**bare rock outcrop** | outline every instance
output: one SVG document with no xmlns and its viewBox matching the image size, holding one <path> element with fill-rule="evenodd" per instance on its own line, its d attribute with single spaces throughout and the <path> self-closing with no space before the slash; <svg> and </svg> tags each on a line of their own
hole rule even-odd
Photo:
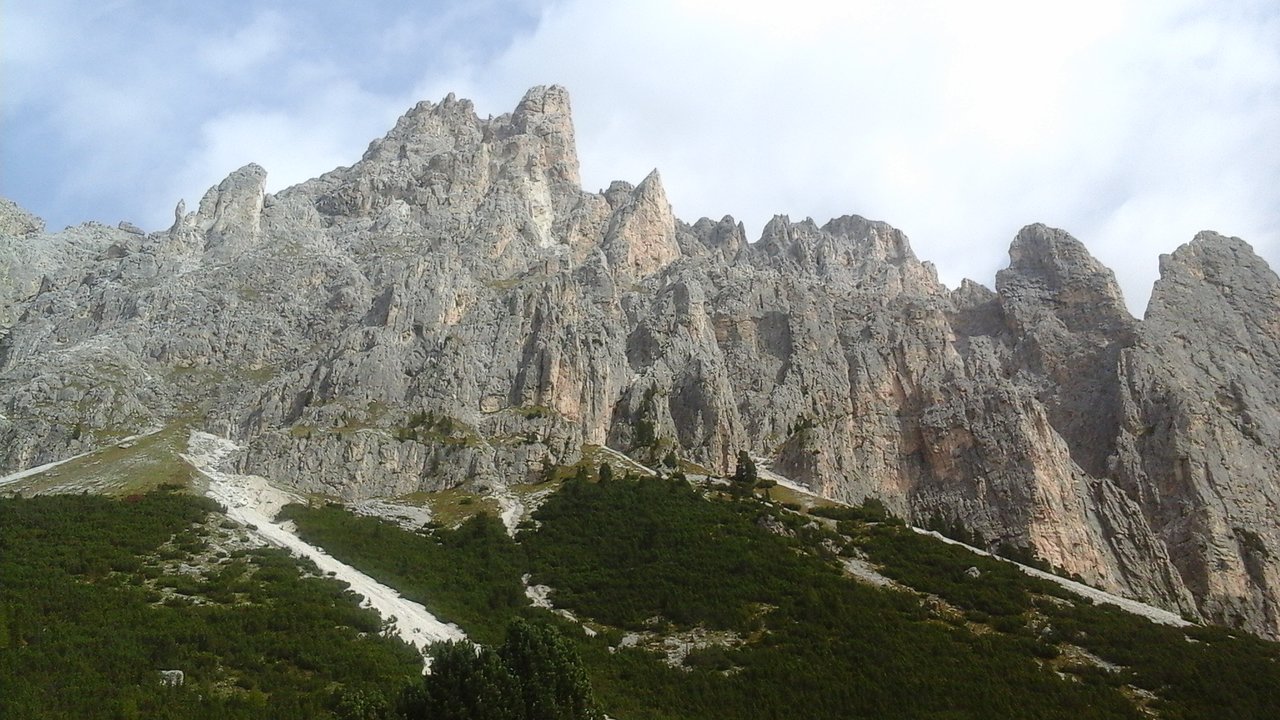
<svg viewBox="0 0 1280 720">
<path fill-rule="evenodd" d="M 1205 234 L 1165 259 L 1146 319 L 1129 317 L 1112 274 L 1064 231 L 1033 224 L 1019 232 L 993 290 L 969 281 L 950 291 L 892 226 L 851 215 L 826 222 L 775 217 L 754 244 L 732 217 L 686 224 L 674 216 L 656 171 L 636 185 L 618 181 L 598 194 L 581 189 L 568 94 L 555 86 L 532 88 L 512 114 L 483 119 L 466 99 L 419 103 L 353 164 L 274 194 L 264 193 L 265 169 L 246 164 L 208 192 L 193 213 L 179 203 L 173 227 L 156 233 L 88 224 L 53 234 L 12 203 L 0 205 L 0 472 L 55 460 L 154 425 L 192 423 L 240 442 L 239 467 L 321 494 L 355 499 L 458 486 L 494 486 L 537 477 L 546 466 L 576 463 L 591 445 L 606 445 L 650 462 L 672 454 L 725 473 L 744 449 L 832 497 L 853 502 L 875 496 L 900 515 L 962 526 L 989 545 L 1020 545 L 1106 589 L 1272 636 L 1280 635 L 1280 528 L 1277 524 L 1280 426 L 1280 281 L 1242 241 Z"/>
<path fill-rule="evenodd" d="M 1119 368 L 1122 382 L 1123 416 L 1116 465 L 1121 484 L 1140 505 L 1205 614 L 1218 621 L 1274 631 L 1280 624 L 1280 555 L 1280 481 L 1280 286 L 1280 279 L 1242 240 L 1205 232 L 1174 253 L 1161 257 L 1161 272 L 1136 344 L 1123 352 Z"/>
</svg>

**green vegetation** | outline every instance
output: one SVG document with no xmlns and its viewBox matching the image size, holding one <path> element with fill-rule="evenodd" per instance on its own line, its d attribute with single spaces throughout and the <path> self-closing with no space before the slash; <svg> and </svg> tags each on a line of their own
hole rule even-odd
<svg viewBox="0 0 1280 720">
<path fill-rule="evenodd" d="M 394 430 L 392 435 L 402 442 L 411 440 L 426 444 L 460 445 L 474 448 L 482 443 L 481 437 L 473 427 L 446 414 L 438 414 L 433 411 L 412 413 L 407 419 L 405 425 Z"/>
<path fill-rule="evenodd" d="M 1078 646 L 1123 669 L 1115 673 L 1101 672 L 1097 666 L 1063 665 L 1061 669 L 1089 683 L 1139 687 L 1158 696 L 1152 707 L 1165 718 L 1272 718 L 1280 711 L 1280 649 L 1276 644 L 1216 627 L 1183 629 L 1150 623 L 1108 605 L 1095 606 L 1072 595 L 1054 583 L 1026 576 L 1008 563 L 978 555 L 915 533 L 904 527 L 880 526 L 860 529 L 869 536 L 862 549 L 883 566 L 885 574 L 916 589 L 936 595 L 963 610 L 969 620 L 979 620 L 1022 640 L 1030 650 L 1041 657 L 1057 654 L 1046 651 L 1047 647 Z M 964 573 L 969 566 L 978 568 L 981 576 L 972 579 Z"/>
<path fill-rule="evenodd" d="M 732 628 L 750 639 L 745 646 L 693 655 L 682 669 L 667 668 L 642 649 L 600 653 L 599 643 L 583 642 L 583 650 L 603 704 L 611 714 L 635 718 L 888 717 L 1139 717 L 1132 704 L 1112 688 L 1065 681 L 1028 654 L 1022 639 L 995 633 L 978 634 L 933 620 L 914 595 L 878 590 L 845 578 L 819 549 L 832 536 L 796 516 L 776 516 L 756 502 L 708 502 L 682 482 L 648 479 L 595 485 L 570 482 L 536 514 L 542 529 L 526 541 L 536 580 L 556 588 L 555 602 L 582 615 L 623 628 L 652 627 L 655 615 L 662 625 Z M 795 535 L 789 539 L 760 527 L 766 514 Z"/>
<path fill-rule="evenodd" d="M 1030 605 L 1033 591 L 1069 599 L 1075 597 L 1057 585 L 1028 577 L 1012 564 L 976 554 L 959 547 L 943 543 L 899 525 L 878 525 L 862 529 L 864 540 L 859 547 L 883 567 L 886 575 L 914 589 L 939 596 L 948 602 L 967 611 L 972 619 L 985 622 L 988 616 L 1021 616 Z M 977 579 L 969 577 L 965 571 L 976 567 L 981 574 Z M 841 529 L 845 532 L 857 531 L 842 523 Z"/>
<path fill-rule="evenodd" d="M 597 720 L 601 716 L 581 661 L 572 645 L 551 626 L 516 620 L 508 629 L 506 639 L 498 649 L 476 648 L 468 643 L 441 643 L 431 647 L 432 673 L 423 678 L 422 684 L 405 693 L 403 713 L 408 719 L 453 720 Z"/>
<path fill-rule="evenodd" d="M 491 496 L 477 496 L 461 487 L 448 490 L 435 492 L 417 492 L 397 498 L 397 502 L 430 508 L 432 522 L 440 526 L 452 528 L 458 526 L 466 520 L 483 512 L 498 514 L 500 510 L 499 503 Z"/>
<path fill-rule="evenodd" d="M 761 604 L 771 602 L 809 578 L 798 575 L 795 552 L 756 526 L 741 513 L 756 511 L 753 503 L 741 507 L 704 500 L 683 481 L 648 479 L 593 484 L 570 481 L 534 515 L 543 524 L 538 533 L 524 540 L 535 579 L 556 589 L 555 602 L 602 623 L 621 628 L 644 629 L 649 618 L 658 616 L 682 628 L 696 625 L 747 632 L 761 627 Z M 839 571 L 824 565 L 819 571 L 836 578 Z"/>
<path fill-rule="evenodd" d="M 292 504 L 284 509 L 280 518 L 294 520 L 302 537 L 425 605 L 433 614 L 461 625 L 476 642 L 499 643 L 508 622 L 529 605 L 519 581 L 524 567 L 522 550 L 507 537 L 504 526 L 492 515 L 482 512 L 465 520 L 457 529 L 436 528 L 428 534 L 409 533 L 376 518 L 355 516 L 332 504 L 315 509 Z"/>
<path fill-rule="evenodd" d="M 871 498 L 859 506 L 819 505 L 812 508 L 807 512 L 811 515 L 841 521 L 851 521 L 859 523 L 891 523 L 901 525 L 902 521 L 891 514 L 880 499 Z"/>
<path fill-rule="evenodd" d="M 332 508 L 290 510 L 303 534 L 359 567 L 383 566 L 379 576 L 486 642 L 496 643 L 510 618 L 538 616 L 559 624 L 578 650 L 601 704 L 611 715 L 632 718 L 1069 717 L 1134 719 L 1153 707 L 1164 717 L 1218 717 L 1211 704 L 1230 708 L 1233 717 L 1270 717 L 1275 709 L 1276 646 L 1255 640 L 1188 643 L 1184 633 L 1067 597 L 1057 586 L 1024 576 L 1009 564 L 984 558 L 909 531 L 875 502 L 856 509 L 818 511 L 838 521 L 839 532 L 810 518 L 749 499 L 710 501 L 680 480 L 618 477 L 594 484 L 582 473 L 569 479 L 534 515 L 538 527 L 511 539 L 487 515 L 474 519 L 475 527 L 415 535 L 384 526 L 403 540 L 371 539 L 377 520 L 352 517 Z M 885 566 L 884 572 L 937 598 L 875 588 L 850 579 L 839 570 L 839 555 L 861 551 Z M 556 607 L 571 610 L 600 633 L 588 638 L 576 625 L 526 606 L 515 594 L 526 570 L 534 583 L 550 585 Z M 672 666 L 658 653 L 664 638 L 689 637 L 692 632 L 741 639 L 696 647 Z M 1081 660 L 1083 649 L 1124 667 L 1115 673 Z M 421 555 L 422 563 L 379 560 Z M 1142 649 L 1116 653 L 1137 637 Z M 964 573 L 968 567 L 980 568 L 978 579 Z M 1196 654 L 1183 669 L 1176 661 Z M 1148 700 L 1133 687 L 1156 694 Z"/>
<path fill-rule="evenodd" d="M 602 465 L 597 479 L 585 464 L 566 478 L 513 540 L 479 501 L 466 507 L 477 512 L 453 529 L 434 523 L 416 533 L 333 506 L 285 508 L 303 537 L 418 601 L 488 647 L 443 644 L 433 648 L 435 674 L 423 679 L 413 650 L 378 635 L 379 618 L 358 608 L 339 582 L 299 575 L 297 563 L 281 552 L 234 549 L 212 537 L 222 530 L 207 501 L 162 491 L 117 502 L 87 496 L 0 501 L 0 716 L 93 717 L 594 718 L 598 708 L 629 720 L 680 718 L 1142 718 L 1272 718 L 1280 704 L 1280 652 L 1275 644 L 1217 629 L 1164 627 L 1075 597 L 1051 583 L 1023 575 L 1013 566 L 912 532 L 878 503 L 796 512 L 753 496 L 748 457 L 736 493 L 701 493 L 679 477 L 636 479 Z M 844 565 L 852 555 L 866 559 L 910 591 L 876 588 L 850 577 Z M 579 620 L 529 606 L 521 579 L 531 582 L 552 587 L 551 602 Z M 188 683 L 175 689 L 159 686 L 158 670 L 184 669 Z M 196 556 L 219 559 L 200 573 L 186 571 Z"/>
<path fill-rule="evenodd" d="M 236 550 L 203 574 L 191 574 L 173 570 L 191 558 L 188 549 L 203 549 L 204 520 L 215 507 L 210 501 L 168 491 L 159 491 L 121 501 L 86 495 L 0 500 L 0 716 L 8 718 L 331 718 L 348 693 L 391 697 L 420 673 L 418 654 L 400 641 L 381 638 L 379 616 L 361 608 L 342 582 L 300 575 L 298 562 L 279 550 Z M 182 669 L 186 682 L 177 688 L 160 685 L 160 670 Z"/>
<path fill-rule="evenodd" d="M 759 482 L 757 466 L 746 451 L 739 451 L 737 458 L 737 462 L 734 474 L 730 478 L 731 493 L 737 497 L 745 497 L 751 494 Z"/>
<path fill-rule="evenodd" d="M 195 474 L 191 467 L 178 458 L 178 453 L 185 451 L 189 429 L 181 424 L 174 424 L 155 434 L 144 436 L 124 445 L 108 444 L 89 454 L 69 461 L 45 472 L 26 478 L 4 488 L 5 493 L 30 495 L 37 493 L 46 494 L 87 490 L 97 493 L 120 496 L 144 492 L 164 484 L 184 485 L 191 481 Z"/>
</svg>

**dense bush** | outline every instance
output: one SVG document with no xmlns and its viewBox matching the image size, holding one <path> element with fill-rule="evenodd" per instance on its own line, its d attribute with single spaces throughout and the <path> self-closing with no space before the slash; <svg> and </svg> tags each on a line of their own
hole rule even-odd
<svg viewBox="0 0 1280 720">
<path fill-rule="evenodd" d="M 527 541 L 535 578 L 555 588 L 554 601 L 583 615 L 622 626 L 642 626 L 653 614 L 679 626 L 703 625 L 737 630 L 750 640 L 745 646 L 697 655 L 684 669 L 667 668 L 642 649 L 604 652 L 599 643 L 583 641 L 580 645 L 601 700 L 610 713 L 631 718 L 1072 717 L 1139 717 L 1135 708 L 1110 686 L 1081 686 L 1042 667 L 1027 649 L 1027 640 L 998 634 L 978 635 L 931 620 L 913 595 L 875 589 L 845 578 L 796 537 L 786 538 L 762 529 L 758 502 L 709 502 L 684 485 L 656 479 L 596 485 L 570 482 L 535 514 L 542 528 Z"/>
<path fill-rule="evenodd" d="M 300 536 L 421 603 L 439 617 L 458 623 L 478 642 L 500 643 L 507 623 L 529 605 L 520 580 L 525 567 L 524 552 L 509 538 L 501 521 L 486 513 L 477 514 L 453 530 L 438 528 L 426 534 L 406 532 L 376 518 L 356 516 L 334 505 L 316 509 L 295 505 L 285 507 L 280 517 L 294 520 Z"/>
<path fill-rule="evenodd" d="M 431 646 L 431 673 L 423 678 L 421 684 L 405 693 L 402 714 L 410 720 L 598 720 L 601 716 L 581 662 L 574 648 L 551 625 L 515 620 L 508 629 L 506 641 L 496 650 L 465 643 L 442 643 Z"/>
<path fill-rule="evenodd" d="M 1054 586 L 1044 583 L 1036 583 L 1011 564 L 972 553 L 966 549 L 943 543 L 902 526 L 880 526 L 868 529 L 862 548 L 874 560 L 883 566 L 886 574 L 912 588 L 937 595 L 963 608 L 993 616 L 1021 616 L 1030 606 L 1032 588 L 1047 592 L 1065 593 Z M 982 574 L 977 578 L 971 578 L 965 573 L 969 567 L 976 567 Z"/>
<path fill-rule="evenodd" d="M 395 694 L 420 672 L 419 655 L 405 644 L 368 633 L 381 627 L 379 617 L 365 609 L 336 581 L 300 575 L 297 563 L 283 551 L 249 551 L 202 576 L 188 575 L 167 580 L 186 596 L 159 603 L 163 595 L 145 585 L 146 578 L 159 575 L 151 560 L 170 538 L 199 538 L 191 523 L 202 521 L 214 506 L 207 500 L 169 492 L 155 492 L 126 503 L 93 496 L 64 496 L 0 500 L 0 717 L 11 718 L 322 718 L 331 716 L 342 693 Z M 186 680 L 181 687 L 161 687 L 158 674 L 161 669 L 182 669 Z"/>
<path fill-rule="evenodd" d="M 1027 651 L 1047 660 L 1057 656 L 1057 642 L 1075 644 L 1124 669 L 1121 675 L 1091 668 L 1071 667 L 1072 673 L 1094 685 L 1103 680 L 1112 685 L 1129 683 L 1158 694 L 1156 705 L 1165 718 L 1272 718 L 1280 714 L 1280 646 L 1242 633 L 1232 633 L 1220 628 L 1181 629 L 1152 623 L 1108 605 L 1092 605 L 1053 583 L 1027 576 L 1009 563 L 983 557 L 902 528 L 869 528 L 863 549 L 884 567 L 884 573 L 916 589 L 936 594 L 966 611 L 980 613 L 996 629 L 1010 633 L 1027 633 L 1027 619 L 1033 611 L 1044 618 L 1045 636 L 1026 646 Z M 982 575 L 973 579 L 964 573 L 968 567 L 977 567 Z"/>
<path fill-rule="evenodd" d="M 603 484 L 569 482 L 536 513 L 540 531 L 525 540 L 535 581 L 555 588 L 555 601 L 609 625 L 641 629 L 655 615 L 684 628 L 704 623 L 708 627 L 751 631 L 760 625 L 760 604 L 796 585 L 793 552 L 753 526 L 726 504 L 706 502 L 685 482 L 651 479 Z M 700 591 L 689 592 L 692 584 Z"/>
<path fill-rule="evenodd" d="M 870 498 L 860 506 L 825 506 L 821 505 L 814 507 L 808 512 L 812 515 L 842 521 L 853 521 L 865 523 L 880 522 L 901 522 L 890 513 L 881 500 Z"/>
<path fill-rule="evenodd" d="M 494 518 L 481 517 L 458 529 L 416 534 L 333 508 L 289 510 L 305 535 L 459 624 L 473 636 L 497 644 L 512 617 L 535 616 L 557 624 L 577 650 L 601 704 L 611 715 L 630 718 L 780 718 L 933 717 L 1137 718 L 1145 714 L 1122 686 L 1132 684 L 1157 694 L 1154 706 L 1165 718 L 1274 717 L 1280 690 L 1276 645 L 1248 638 L 1230 638 L 1222 631 L 1163 628 L 1126 614 L 1080 601 L 1056 585 L 1025 576 L 1008 563 L 979 556 L 881 519 L 875 508 L 837 514 L 842 538 L 825 525 L 749 500 L 709 501 L 680 481 L 616 477 L 600 484 L 572 478 L 535 513 L 536 522 L 513 542 Z M 670 667 L 646 647 L 618 647 L 625 630 L 661 635 L 696 628 L 723 629 L 737 641 L 692 651 L 681 667 Z M 887 575 L 943 601 L 944 609 L 918 594 L 877 589 L 843 576 L 831 546 L 867 554 Z M 528 607 L 519 585 L 522 572 L 553 588 L 552 601 L 591 622 L 599 634 L 588 638 L 577 624 Z M 1125 668 L 1116 673 L 1070 659 L 1061 650 L 1069 642 Z"/>
</svg>

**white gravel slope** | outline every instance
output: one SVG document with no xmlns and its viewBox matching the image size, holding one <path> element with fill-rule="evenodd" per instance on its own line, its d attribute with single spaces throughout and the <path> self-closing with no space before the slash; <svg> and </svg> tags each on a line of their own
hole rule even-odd
<svg viewBox="0 0 1280 720">
<path fill-rule="evenodd" d="M 525 513 L 525 507 L 517 495 L 507 488 L 503 487 L 494 491 L 492 497 L 499 503 L 501 520 L 509 536 L 514 537 L 518 526 Z"/>
<path fill-rule="evenodd" d="M 238 448 L 231 441 L 198 431 L 192 433 L 184 459 L 209 480 L 208 496 L 225 506 L 229 517 L 250 527 L 258 535 L 268 542 L 314 562 L 320 570 L 350 584 L 351 590 L 364 598 L 362 606 L 372 608 L 386 620 L 394 623 L 393 632 L 408 643 L 422 650 L 431 642 L 466 639 L 465 635 L 456 625 L 441 622 L 420 604 L 401 597 L 398 592 L 298 538 L 287 523 L 276 523 L 273 518 L 285 504 L 298 501 L 298 497 L 272 486 L 266 479 L 259 476 L 231 474 L 218 469 L 221 462 Z"/>
</svg>

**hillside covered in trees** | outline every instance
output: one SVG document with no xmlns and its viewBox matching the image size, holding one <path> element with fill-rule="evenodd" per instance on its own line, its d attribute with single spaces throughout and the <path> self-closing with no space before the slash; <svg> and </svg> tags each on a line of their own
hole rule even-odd
<svg viewBox="0 0 1280 720">
<path fill-rule="evenodd" d="M 1164 627 L 1082 599 L 997 561 L 913 533 L 881 508 L 808 508 L 724 486 L 694 486 L 679 476 L 641 479 L 581 473 L 565 480 L 513 537 L 487 512 L 410 531 L 331 503 L 289 506 L 284 513 L 304 537 L 456 623 L 482 646 L 440 645 L 431 649 L 435 671 L 424 679 L 416 651 L 380 633 L 383 623 L 340 584 L 282 552 L 258 547 L 210 501 L 167 489 L 118 501 L 89 495 L 0 500 L 0 708 L 4 717 L 596 718 L 763 718 L 798 717 L 1271 718 L 1280 703 L 1280 651 L 1274 644 L 1214 627 Z M 182 669 L 184 684 L 162 686 L 160 670 Z M 553 607 L 535 607 L 538 589 Z"/>
</svg>

